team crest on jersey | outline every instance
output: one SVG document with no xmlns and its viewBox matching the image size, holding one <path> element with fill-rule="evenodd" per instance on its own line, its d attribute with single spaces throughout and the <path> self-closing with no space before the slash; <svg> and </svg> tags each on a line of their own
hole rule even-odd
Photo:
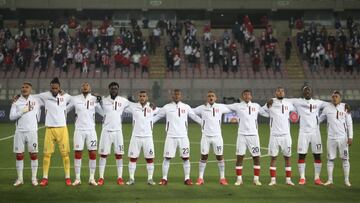
<svg viewBox="0 0 360 203">
<path fill-rule="evenodd" d="M 147 113 L 151 113 L 151 109 L 149 108 L 147 108 Z"/>
<path fill-rule="evenodd" d="M 251 111 L 254 112 L 256 111 L 256 108 L 255 107 L 251 107 Z"/>
<path fill-rule="evenodd" d="M 60 102 L 63 102 L 64 100 L 63 96 L 62 98 L 61 96 L 59 99 Z"/>
<path fill-rule="evenodd" d="M 219 113 L 221 111 L 217 108 L 215 108 L 215 113 Z"/>
<path fill-rule="evenodd" d="M 185 109 L 181 109 L 181 113 L 185 113 Z"/>
</svg>

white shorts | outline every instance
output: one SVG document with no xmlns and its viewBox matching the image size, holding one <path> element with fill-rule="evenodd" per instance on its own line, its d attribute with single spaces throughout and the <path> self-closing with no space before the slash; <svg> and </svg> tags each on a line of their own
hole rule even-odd
<svg viewBox="0 0 360 203">
<path fill-rule="evenodd" d="M 143 151 L 145 159 L 151 159 L 155 157 L 154 147 L 153 138 L 151 137 L 142 137 L 132 136 L 130 141 L 129 148 L 128 157 L 131 158 L 138 158 L 142 148 L 143 150 Z"/>
<path fill-rule="evenodd" d="M 311 144 L 311 149 L 313 154 L 321 154 L 323 151 L 322 146 L 321 135 L 319 131 L 318 133 L 314 134 L 307 133 L 303 133 L 299 134 L 298 141 L 298 146 L 297 150 L 298 154 L 307 154 L 309 145 Z"/>
<path fill-rule="evenodd" d="M 269 148 L 268 154 L 273 157 L 274 157 L 278 156 L 279 150 L 280 147 L 282 154 L 286 157 L 290 157 L 292 148 L 291 150 L 292 141 L 291 136 L 290 134 L 286 134 L 288 135 L 276 136 L 270 135 L 269 145 L 268 149 Z"/>
<path fill-rule="evenodd" d="M 99 154 L 104 155 L 109 155 L 111 151 L 111 147 L 113 143 L 114 145 L 114 153 L 119 155 L 123 155 L 124 153 L 124 147 L 123 136 L 122 131 L 112 131 L 102 130 L 100 138 L 99 147 Z"/>
<path fill-rule="evenodd" d="M 260 144 L 259 137 L 258 135 L 239 135 L 237 136 L 236 151 L 236 155 L 240 155 L 242 156 L 246 154 L 246 149 L 248 149 L 253 157 L 260 156 L 261 154 Z"/>
<path fill-rule="evenodd" d="M 97 150 L 97 135 L 95 130 L 75 130 L 74 133 L 74 150 L 77 151 L 82 151 L 84 148 L 85 141 L 86 143 L 87 148 L 89 151 L 96 150 Z"/>
<path fill-rule="evenodd" d="M 333 138 L 328 138 L 327 143 L 328 159 L 331 160 L 335 159 L 337 156 L 337 149 L 339 152 L 339 157 L 342 159 L 349 159 L 349 155 L 348 138 L 346 137 L 342 137 L 344 138 L 339 138 L 331 139 Z"/>
<path fill-rule="evenodd" d="M 176 153 L 177 148 L 179 148 L 179 153 L 180 157 L 184 158 L 188 158 L 190 155 L 190 145 L 188 137 L 166 137 L 163 156 L 167 158 L 174 158 Z"/>
<path fill-rule="evenodd" d="M 37 131 L 27 131 L 21 132 L 23 131 L 17 131 L 19 132 L 15 132 L 14 138 L 14 142 L 13 149 L 14 153 L 24 153 L 25 151 L 25 145 L 27 145 L 28 152 L 31 153 L 37 153 L 38 151 L 38 136 Z"/>
<path fill-rule="evenodd" d="M 201 139 L 201 154 L 204 155 L 208 155 L 210 150 L 210 146 L 212 146 L 213 150 L 213 151 L 215 154 L 215 155 L 219 156 L 223 155 L 223 140 L 222 136 L 205 136 L 203 135 Z"/>
</svg>

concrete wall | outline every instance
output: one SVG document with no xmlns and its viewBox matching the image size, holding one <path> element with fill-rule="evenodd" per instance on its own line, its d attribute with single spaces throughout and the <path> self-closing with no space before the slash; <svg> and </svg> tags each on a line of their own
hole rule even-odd
<svg viewBox="0 0 360 203">
<path fill-rule="evenodd" d="M 4 0 L 0 2 L 0 7 L 13 9 L 20 8 L 25 8 L 64 9 L 139 9 L 143 10 L 156 9 L 205 9 L 209 10 L 216 9 L 269 9 L 273 10 L 284 9 L 331 9 L 339 11 L 346 9 L 360 9 L 360 1 L 356 0 L 279 0 L 120 0 L 53 0 Z"/>
<path fill-rule="evenodd" d="M 171 90 L 177 88 L 183 91 L 184 100 L 191 104 L 196 105 L 203 103 L 208 90 L 215 90 L 220 101 L 224 97 L 232 97 L 239 98 L 241 91 L 245 89 L 251 89 L 253 92 L 254 99 L 260 102 L 264 102 L 274 94 L 274 89 L 279 86 L 283 86 L 287 91 L 287 97 L 297 97 L 301 94 L 300 90 L 304 83 L 302 80 L 250 80 L 228 79 L 224 80 L 214 79 L 153 79 L 146 80 L 142 79 L 89 79 L 61 79 L 62 88 L 71 95 L 75 95 L 80 93 L 80 87 L 81 83 L 87 81 L 92 85 L 93 92 L 103 95 L 108 95 L 107 87 L 110 82 L 115 81 L 119 83 L 121 92 L 120 94 L 124 96 L 131 96 L 136 97 L 137 92 L 144 89 L 149 91 L 151 97 L 152 95 L 152 86 L 156 80 L 160 86 L 160 98 L 155 102 L 158 104 L 164 104 L 170 100 L 170 94 Z M 313 87 L 315 97 L 322 99 L 328 99 L 331 92 L 336 89 L 342 91 L 346 100 L 360 100 L 360 85 L 358 81 L 354 80 L 308 80 L 307 82 Z M 24 79 L 6 79 L 0 81 L 0 102 L 5 103 L 14 95 L 19 93 L 21 85 Z M 28 81 L 32 82 L 35 93 L 46 91 L 49 89 L 49 85 L 50 79 L 33 79 Z"/>
</svg>

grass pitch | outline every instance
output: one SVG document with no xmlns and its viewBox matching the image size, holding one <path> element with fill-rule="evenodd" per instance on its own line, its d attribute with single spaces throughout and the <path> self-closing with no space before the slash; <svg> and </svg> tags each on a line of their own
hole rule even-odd
<svg viewBox="0 0 360 203">
<path fill-rule="evenodd" d="M 182 160 L 178 157 L 171 161 L 169 173 L 169 182 L 167 186 L 148 186 L 146 182 L 147 176 L 145 162 L 142 156 L 139 160 L 135 176 L 136 184 L 132 186 L 117 186 L 116 181 L 116 168 L 113 154 L 109 156 L 105 173 L 105 185 L 101 187 L 94 187 L 87 185 L 88 175 L 88 155 L 84 152 L 82 166 L 82 185 L 77 187 L 66 187 L 64 181 L 64 173 L 59 152 L 57 150 L 52 158 L 49 174 L 49 186 L 45 188 L 31 186 L 31 179 L 30 160 L 27 153 L 25 157 L 24 185 L 17 188 L 11 186 L 16 178 L 15 157 L 12 151 L 13 140 L 10 136 L 14 133 L 15 127 L 13 123 L 0 124 L 1 133 L 0 138 L 0 202 L 141 202 L 320 202 L 360 202 L 360 147 L 357 136 L 360 132 L 360 124 L 354 124 L 354 142 L 350 149 L 350 161 L 351 167 L 350 180 L 353 186 L 349 188 L 344 188 L 342 166 L 340 159 L 335 162 L 334 177 L 334 186 L 330 188 L 314 185 L 312 180 L 314 172 L 312 155 L 308 154 L 306 161 L 306 167 L 307 185 L 290 187 L 284 184 L 285 180 L 284 162 L 282 157 L 278 157 L 277 174 L 278 185 L 274 187 L 267 186 L 269 179 L 269 159 L 266 148 L 269 140 L 269 128 L 267 124 L 259 124 L 259 131 L 262 151 L 260 180 L 264 186 L 256 186 L 252 185 L 253 172 L 252 163 L 248 154 L 244 164 L 243 175 L 244 185 L 239 187 L 233 185 L 236 178 L 235 173 L 235 148 L 237 132 L 237 124 L 223 124 L 224 145 L 224 155 L 226 162 L 226 176 L 229 182 L 229 186 L 222 186 L 218 184 L 219 176 L 217 164 L 214 154 L 210 154 L 205 173 L 205 186 L 183 186 L 183 171 Z M 200 127 L 192 123 L 189 127 L 189 134 L 191 146 L 191 178 L 196 181 L 198 174 L 198 161 L 200 157 L 200 140 L 201 136 Z M 154 179 L 157 183 L 161 177 L 161 169 L 163 148 L 165 137 L 164 124 L 156 124 L 154 130 L 155 152 L 155 166 Z M 297 157 L 296 150 L 298 131 L 298 125 L 292 125 L 293 149 L 292 166 L 294 183 L 298 182 Z M 124 124 L 123 128 L 125 144 L 124 169 L 124 179 L 128 180 L 127 151 L 131 133 L 131 124 Z M 44 135 L 44 129 L 39 129 L 39 164 L 38 179 L 42 178 L 42 154 Z M 322 154 L 323 162 L 321 177 L 323 181 L 327 181 L 326 160 L 326 153 Z M 321 125 L 322 142 L 326 146 L 326 134 L 325 125 Z M 71 143 L 74 129 L 74 125 L 68 125 Z M 101 125 L 97 124 L 98 137 L 100 135 Z M 71 152 L 71 163 L 73 168 L 73 152 Z M 74 169 L 71 167 L 72 179 L 74 178 Z"/>
</svg>

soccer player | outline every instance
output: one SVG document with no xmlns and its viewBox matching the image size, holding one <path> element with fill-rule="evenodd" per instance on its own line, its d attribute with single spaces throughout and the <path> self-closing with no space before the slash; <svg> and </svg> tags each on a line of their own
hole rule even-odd
<svg viewBox="0 0 360 203">
<path fill-rule="evenodd" d="M 238 133 L 236 147 L 236 153 L 237 157 L 236 168 L 237 181 L 234 184 L 238 186 L 243 184 L 242 176 L 243 162 L 244 156 L 246 153 L 246 149 L 248 149 L 253 159 L 253 168 L 254 176 L 253 181 L 254 185 L 260 186 L 261 182 L 259 181 L 260 169 L 260 157 L 261 153 L 260 148 L 260 144 L 258 132 L 258 114 L 268 117 L 269 115 L 263 109 L 259 104 L 252 102 L 252 92 L 249 90 L 244 90 L 241 96 L 243 101 L 241 103 L 237 103 L 226 106 L 237 114 L 239 118 L 238 127 Z"/>
<path fill-rule="evenodd" d="M 269 100 L 262 108 L 269 114 L 270 120 L 270 129 L 269 150 L 269 154 L 271 157 L 270 168 L 270 172 L 271 180 L 269 184 L 271 186 L 276 185 L 276 159 L 278 155 L 280 147 L 285 160 L 286 184 L 293 186 L 294 184 L 291 180 L 291 161 L 290 163 L 292 141 L 290 131 L 290 127 L 289 116 L 290 112 L 296 110 L 292 104 L 289 100 L 284 98 L 285 96 L 285 91 L 283 87 L 278 87 L 275 92 L 276 97 Z"/>
<path fill-rule="evenodd" d="M 339 91 L 334 91 L 332 95 L 332 99 L 331 104 L 328 104 L 323 110 L 319 120 L 321 122 L 327 118 L 327 130 L 328 136 L 327 141 L 328 161 L 327 165 L 328 177 L 328 181 L 323 185 L 328 186 L 333 184 L 333 177 L 334 161 L 337 155 L 337 150 L 339 151 L 339 155 L 342 160 L 343 166 L 345 184 L 347 187 L 351 187 L 351 184 L 349 180 L 350 167 L 349 158 L 349 148 L 353 141 L 353 127 L 351 114 L 349 110 L 350 109 L 346 104 L 341 102 L 341 95 Z"/>
<path fill-rule="evenodd" d="M 72 97 L 70 103 L 67 107 L 67 112 L 69 112 L 73 109 L 75 109 L 75 121 L 74 142 L 74 146 L 75 156 L 74 163 L 75 173 L 76 177 L 73 183 L 74 186 L 81 184 L 81 180 L 80 176 L 82 160 L 82 152 L 84 148 L 85 142 L 89 153 L 89 169 L 90 171 L 89 184 L 96 186 L 97 184 L 94 177 L 96 166 L 97 135 L 95 128 L 95 112 L 101 112 L 101 107 L 98 101 L 97 97 L 91 94 L 91 87 L 89 83 L 86 82 L 82 84 L 81 89 L 82 94 Z"/>
<path fill-rule="evenodd" d="M 321 185 L 323 184 L 320 178 L 321 166 L 322 168 L 321 158 L 322 150 L 323 152 L 322 145 L 321 136 L 319 126 L 319 120 L 320 112 L 328 103 L 323 101 L 312 98 L 312 89 L 308 86 L 304 86 L 302 90 L 303 90 L 303 98 L 299 98 L 289 99 L 293 104 L 298 114 L 300 119 L 299 124 L 300 122 L 297 151 L 299 155 L 298 160 L 298 167 L 300 176 L 299 185 L 303 185 L 306 184 L 305 173 L 305 158 L 308 151 L 309 146 L 311 143 L 311 148 L 314 158 L 314 167 L 315 171 L 314 182 L 317 185 Z"/>
<path fill-rule="evenodd" d="M 45 107 L 45 123 L 46 129 L 45 133 L 43 163 L 43 178 L 39 185 L 44 186 L 48 186 L 48 173 L 50 165 L 51 156 L 54 152 L 55 148 L 55 144 L 58 144 L 61 155 L 63 162 L 65 173 L 65 182 L 67 186 L 71 186 L 70 173 L 70 163 L 69 152 L 70 152 L 68 131 L 66 123 L 66 119 L 67 111 L 66 113 L 67 104 L 70 102 L 71 96 L 67 94 L 62 92 L 59 79 L 55 77 L 50 83 L 50 91 L 38 94 L 37 97 L 40 98 Z"/>
<path fill-rule="evenodd" d="M 224 104 L 220 104 L 216 103 L 217 98 L 215 92 L 211 91 L 208 91 L 207 96 L 207 102 L 203 105 L 199 106 L 194 109 L 195 114 L 201 117 L 202 122 L 201 123 L 202 136 L 200 145 L 201 151 L 201 159 L 199 163 L 199 176 L 197 180 L 196 185 L 204 185 L 204 178 L 203 178 L 210 149 L 211 145 L 218 161 L 218 166 L 220 174 L 220 181 L 219 181 L 221 185 L 229 185 L 225 177 L 225 164 L 223 154 L 223 140 L 221 130 L 222 114 L 232 112 Z"/>
<path fill-rule="evenodd" d="M 163 177 L 160 181 L 159 185 L 167 185 L 168 179 L 167 181 L 168 172 L 170 165 L 170 160 L 175 157 L 176 152 L 178 147 L 180 152 L 180 156 L 183 160 L 183 166 L 185 178 L 184 185 L 191 185 L 193 184 L 190 178 L 190 163 L 189 159 L 190 153 L 190 145 L 188 135 L 188 117 L 189 117 L 196 122 L 201 125 L 201 119 L 194 112 L 190 106 L 182 102 L 181 103 L 182 96 L 182 92 L 178 89 L 172 90 L 172 102 L 166 105 L 160 109 L 158 113 L 154 118 L 154 123 L 161 119 L 161 118 L 166 117 L 166 137 L 164 149 L 164 160 L 162 166 L 162 173 Z"/>
<path fill-rule="evenodd" d="M 122 115 L 125 108 L 129 106 L 129 101 L 125 98 L 118 96 L 119 90 L 119 84 L 115 82 L 111 82 L 108 87 L 110 95 L 102 99 L 103 121 L 102 131 L 100 136 L 99 149 L 100 158 L 99 163 L 99 176 L 98 185 L 101 186 L 104 184 L 104 175 L 107 157 L 110 153 L 112 145 L 114 145 L 114 151 L 116 160 L 117 170 L 118 177 L 117 182 L 118 185 L 125 185 L 122 177 L 123 171 L 123 161 L 122 157 L 124 153 L 124 145 L 122 129 Z"/>
<path fill-rule="evenodd" d="M 31 160 L 32 181 L 32 185 L 37 186 L 38 184 L 37 178 L 38 160 L 37 156 L 38 150 L 38 136 L 37 132 L 38 128 L 38 123 L 40 116 L 40 108 L 41 104 L 40 101 L 31 95 L 32 89 L 32 85 L 28 82 L 24 82 L 21 89 L 21 96 L 12 104 L 10 112 L 10 120 L 16 121 L 16 128 L 14 138 L 14 144 L 13 148 L 16 155 L 16 168 L 18 177 L 13 186 L 19 186 L 23 184 L 23 179 L 24 157 L 25 147 L 27 147 Z"/>
<path fill-rule="evenodd" d="M 131 159 L 128 166 L 130 178 L 126 185 L 131 185 L 135 184 L 135 180 L 134 176 L 136 168 L 136 163 L 142 149 L 147 163 L 146 166 L 148 175 L 148 179 L 147 181 L 148 185 L 155 185 L 153 180 L 154 164 L 154 159 L 155 155 L 153 137 L 153 118 L 156 113 L 158 109 L 153 110 L 152 105 L 148 101 L 148 96 L 146 91 L 140 91 L 138 94 L 138 103 L 131 103 L 124 111 L 131 113 L 133 121 L 132 122 L 133 127 L 132 134 L 129 146 L 128 157 Z"/>
</svg>

